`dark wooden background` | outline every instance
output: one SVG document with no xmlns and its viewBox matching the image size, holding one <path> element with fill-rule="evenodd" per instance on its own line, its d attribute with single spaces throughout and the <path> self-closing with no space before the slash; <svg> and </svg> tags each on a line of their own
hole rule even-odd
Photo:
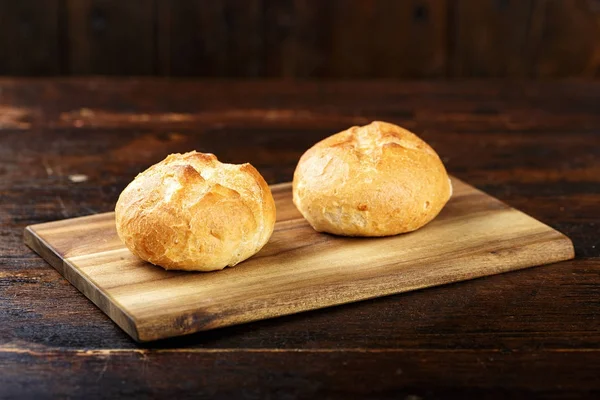
<svg viewBox="0 0 600 400">
<path fill-rule="evenodd" d="M 339 78 L 423 78 L 498 77 L 521 78 L 600 77 L 600 0 L 173 0 L 0 0 L 0 75 L 146 75 L 214 77 Z"/>
</svg>

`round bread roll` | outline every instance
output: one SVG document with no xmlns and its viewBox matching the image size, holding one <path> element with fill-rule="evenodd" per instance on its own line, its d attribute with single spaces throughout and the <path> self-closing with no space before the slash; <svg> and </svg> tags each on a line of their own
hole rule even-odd
<svg viewBox="0 0 600 400">
<path fill-rule="evenodd" d="M 293 203 L 316 231 L 347 236 L 387 236 L 413 231 L 430 222 L 441 210 L 451 196 L 451 184 L 443 164 L 435 151 L 426 143 L 411 132 L 393 124 L 377 121 L 365 126 L 353 127 L 322 140 L 303 154 L 295 171 L 293 182 Z"/>
<path fill-rule="evenodd" d="M 122 192 L 116 205 L 115 214 L 118 235 L 132 253 L 149 262 L 167 269 L 207 271 L 220 270 L 227 266 L 233 266 L 257 253 L 268 241 L 274 229 L 276 214 L 274 200 L 266 182 L 256 169 L 249 164 L 236 165 L 220 163 L 214 155 L 194 152 L 182 154 L 173 154 L 138 175 Z"/>
</svg>

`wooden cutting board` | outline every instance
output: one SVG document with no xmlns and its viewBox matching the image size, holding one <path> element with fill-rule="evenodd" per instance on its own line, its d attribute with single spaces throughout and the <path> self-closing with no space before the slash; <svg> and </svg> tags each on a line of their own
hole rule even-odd
<svg viewBox="0 0 600 400">
<path fill-rule="evenodd" d="M 277 221 L 274 233 L 269 242 L 257 255 L 233 268 L 211 273 L 199 273 L 167 271 L 140 260 L 127 250 L 117 237 L 113 212 L 29 226 L 25 229 L 25 242 L 46 260 L 137 341 L 148 341 L 362 300 L 485 276 L 574 258 L 572 242 L 564 235 L 453 177 L 454 196 L 434 222 L 415 232 L 386 238 L 343 238 L 315 232 L 301 216 L 292 203 L 290 183 L 271 186 L 277 207 Z"/>
</svg>

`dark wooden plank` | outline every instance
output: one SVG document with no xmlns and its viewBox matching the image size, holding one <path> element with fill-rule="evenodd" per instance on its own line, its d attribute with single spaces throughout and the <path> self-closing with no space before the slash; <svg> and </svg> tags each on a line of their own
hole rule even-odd
<svg viewBox="0 0 600 400">
<path fill-rule="evenodd" d="M 366 77 L 409 78 L 436 77 L 445 75 L 446 57 L 447 6 L 445 1 L 400 2 L 392 0 L 358 0 L 350 3 L 340 0 L 331 5 L 335 10 L 331 23 L 331 40 L 329 60 L 326 74 L 330 77 L 347 78 Z"/>
<path fill-rule="evenodd" d="M 178 1 L 158 0 L 160 11 L 158 18 L 158 35 L 163 68 L 169 75 L 182 76 L 218 76 L 225 73 L 227 61 L 226 52 L 227 29 L 225 25 L 224 10 L 224 2 L 218 1 L 186 0 Z"/>
<path fill-rule="evenodd" d="M 452 23 L 454 34 L 450 48 L 451 67 L 450 72 L 451 76 L 470 77 L 542 77 L 597 76 L 600 68 L 600 45 L 596 39 L 600 34 L 600 14 L 593 2 L 585 0 L 561 1 L 535 0 L 522 1 L 474 0 L 459 0 L 453 12 Z"/>
<path fill-rule="evenodd" d="M 379 0 L 375 2 L 357 1 L 339 3 L 308 0 L 271 1 L 267 0 L 213 2 L 188 0 L 168 3 L 167 9 L 159 19 L 159 36 L 169 35 L 169 42 L 163 41 L 163 46 L 168 46 L 169 67 L 165 69 L 174 75 L 207 76 L 332 77 L 416 77 L 439 76 L 445 74 L 446 2 L 429 0 L 415 3 Z M 414 37 L 419 37 L 417 46 Z"/>
<path fill-rule="evenodd" d="M 372 49 L 372 72 L 371 77 L 380 78 L 423 78 L 442 77 L 446 75 L 447 56 L 448 8 L 452 4 L 445 0 L 423 0 L 411 2 L 402 2 L 391 0 L 384 1 L 380 0 L 375 11 L 371 42 Z"/>
<path fill-rule="evenodd" d="M 534 76 L 543 78 L 554 77 L 567 77 L 571 76 L 588 77 L 600 76 L 600 25 L 600 7 L 597 2 L 585 0 L 557 1 L 538 0 L 533 14 L 535 46 Z"/>
<path fill-rule="evenodd" d="M 43 111 L 45 127 L 113 128 L 150 127 L 175 129 L 208 126 L 216 128 L 253 121 L 265 126 L 284 124 L 298 128 L 312 126 L 322 130 L 341 129 L 353 124 L 365 123 L 374 118 L 392 119 L 418 132 L 450 127 L 454 130 L 477 132 L 485 131 L 506 132 L 527 131 L 548 132 L 567 131 L 575 128 L 592 131 L 600 116 L 597 111 L 598 84 L 593 82 L 568 83 L 564 82 L 548 82 L 537 84 L 517 82 L 487 84 L 483 82 L 430 84 L 413 82 L 391 85 L 385 82 L 329 83 L 308 82 L 283 84 L 266 81 L 242 82 L 238 83 L 153 80 L 119 80 L 99 79 L 84 81 L 75 79 L 58 81 L 53 85 L 32 81 L 22 86 L 4 82 L 2 104 L 16 108 L 23 105 L 21 121 L 33 116 L 39 106 L 39 90 L 48 99 Z M 5 117 L 11 122 L 5 128 L 13 128 L 19 120 L 15 112 Z"/>
<path fill-rule="evenodd" d="M 169 46 L 160 50 L 168 56 L 168 74 L 177 76 L 257 77 L 264 74 L 263 47 L 263 13 L 261 0 L 230 0 L 224 1 L 186 0 L 171 2 L 159 0 L 162 12 L 158 19 L 158 31 L 159 37 L 165 36 L 169 39 L 161 40 L 161 46 Z"/>
<path fill-rule="evenodd" d="M 523 77 L 528 76 L 531 68 L 531 58 L 532 44 L 530 38 L 532 10 L 534 6 L 534 0 L 513 1 L 495 0 L 459 0 L 454 3 L 453 18 L 451 22 L 453 29 L 451 64 L 449 70 L 451 76 L 464 77 Z"/>
<path fill-rule="evenodd" d="M 55 75 L 61 72 L 60 54 L 59 15 L 60 0 L 50 0 L 42 2 L 34 0 L 22 0 L 18 1 L 0 1 L 0 75 Z"/>
<path fill-rule="evenodd" d="M 129 1 L 105 0 L 51 0 L 40 3 L 30 0 L 1 2 L 0 9 L 0 73 L 12 75 L 37 75 L 76 74 L 208 76 L 229 77 L 283 77 L 292 78 L 315 77 L 353 78 L 362 77 L 413 78 L 455 76 L 462 77 L 598 77 L 600 66 L 600 11 L 594 1 L 510 0 L 421 0 L 417 1 L 369 0 L 320 1 L 316 0 L 233 0 Z"/>
<path fill-rule="evenodd" d="M 62 397 L 109 398 L 121 397 L 152 398 L 160 397 L 233 399 L 238 398 L 321 398 L 336 399 L 359 398 L 388 399 L 455 398 L 518 399 L 545 398 L 596 398 L 600 393 L 600 381 L 596 378 L 600 367 L 599 351 L 595 348 L 582 351 L 540 349 L 532 352 L 488 351 L 448 351 L 424 352 L 411 350 L 393 351 L 370 351 L 361 349 L 317 351 L 243 350 L 216 351 L 206 350 L 192 351 L 183 349 L 167 351 L 60 351 L 41 348 L 28 351 L 0 349 L 0 383 L 7 397 L 32 398 Z M 21 374 L 26 369 L 31 373 Z"/>
<path fill-rule="evenodd" d="M 330 59 L 331 45 L 329 38 L 334 10 L 332 2 L 325 2 L 317 0 L 288 0 L 284 1 L 272 0 L 265 0 L 263 5 L 264 11 L 264 37 L 265 55 L 263 59 L 265 66 L 265 74 L 272 77 L 295 78 L 317 77 L 324 76 L 327 70 L 327 64 Z"/>
<path fill-rule="evenodd" d="M 154 22 L 155 34 L 156 67 L 155 70 L 157 75 L 162 76 L 171 76 L 171 44 L 172 22 L 172 17 L 171 6 L 173 2 L 166 0 L 154 0 L 155 12 L 156 13 Z"/>
<path fill-rule="evenodd" d="M 112 0 L 67 0 L 68 60 L 68 73 L 78 75 L 91 75 L 95 74 L 114 75 L 147 75 L 155 73 L 157 58 L 155 31 L 155 10 L 154 3 L 143 0 L 130 0 L 126 1 Z"/>
</svg>

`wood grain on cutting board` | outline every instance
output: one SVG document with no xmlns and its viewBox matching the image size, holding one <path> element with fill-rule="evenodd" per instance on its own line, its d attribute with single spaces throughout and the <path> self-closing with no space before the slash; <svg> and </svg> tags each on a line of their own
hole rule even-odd
<svg viewBox="0 0 600 400">
<path fill-rule="evenodd" d="M 384 238 L 344 238 L 315 232 L 301 216 L 292 203 L 290 183 L 272 186 L 277 208 L 277 222 L 271 240 L 258 254 L 235 267 L 211 273 L 167 271 L 140 260 L 126 249 L 117 236 L 113 212 L 29 226 L 25 232 L 25 241 L 137 341 L 148 341 L 372 298 L 545 264 L 574 258 L 572 242 L 560 233 L 453 177 L 454 195 L 442 212 L 433 222 L 413 233 Z"/>
</svg>

